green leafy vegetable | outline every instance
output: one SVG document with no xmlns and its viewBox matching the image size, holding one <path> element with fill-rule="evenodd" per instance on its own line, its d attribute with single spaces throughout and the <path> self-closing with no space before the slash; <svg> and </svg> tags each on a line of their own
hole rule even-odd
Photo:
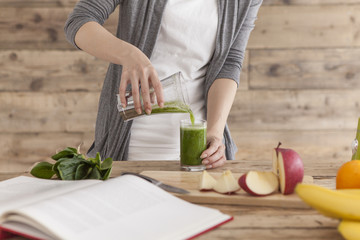
<svg viewBox="0 0 360 240">
<path fill-rule="evenodd" d="M 49 179 L 56 175 L 58 179 L 67 180 L 95 179 L 106 180 L 110 177 L 113 162 L 112 158 L 106 158 L 102 163 L 100 153 L 97 153 L 96 158 L 88 158 L 88 159 L 75 148 L 68 147 L 63 150 L 52 156 L 51 158 L 57 162 L 53 164 L 46 162 L 41 162 L 34 166 L 30 173 L 34 176 L 40 178 Z"/>
<path fill-rule="evenodd" d="M 101 176 L 101 174 L 98 168 L 96 167 L 92 169 L 92 171 L 89 176 L 89 179 L 99 179 L 103 178 Z"/>
<path fill-rule="evenodd" d="M 71 159 L 67 159 L 60 162 L 57 168 L 60 174 L 62 180 L 75 180 L 75 177 L 76 171 L 79 165 L 81 164 L 82 160 L 77 158 L 73 158 Z"/>
<path fill-rule="evenodd" d="M 34 176 L 39 178 L 48 179 L 52 178 L 53 175 L 55 175 L 55 172 L 52 170 L 53 164 L 52 164 L 48 162 L 41 162 L 34 166 L 30 173 Z"/>
<path fill-rule="evenodd" d="M 55 160 L 58 160 L 62 158 L 71 158 L 75 155 L 77 154 L 77 149 L 69 147 L 68 147 L 63 150 L 52 156 L 51 158 Z"/>
<path fill-rule="evenodd" d="M 112 168 L 108 168 L 107 170 L 102 170 L 101 173 L 103 177 L 103 180 L 107 180 L 110 176 Z"/>
<path fill-rule="evenodd" d="M 87 159 L 89 160 L 95 164 L 100 166 L 101 164 L 101 157 L 99 153 L 97 153 L 95 158 L 91 158 Z"/>
<path fill-rule="evenodd" d="M 112 162 L 113 162 L 112 158 L 107 158 L 101 163 L 100 168 L 102 170 L 108 169 L 112 167 Z"/>
<path fill-rule="evenodd" d="M 75 180 L 77 180 L 86 179 L 86 178 L 90 173 L 92 171 L 91 166 L 85 163 L 80 163 L 82 164 L 79 164 L 76 170 L 75 176 Z"/>
</svg>

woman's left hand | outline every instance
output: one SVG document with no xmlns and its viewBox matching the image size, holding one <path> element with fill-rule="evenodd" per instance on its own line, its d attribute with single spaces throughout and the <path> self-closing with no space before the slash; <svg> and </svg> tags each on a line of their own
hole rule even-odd
<svg viewBox="0 0 360 240">
<path fill-rule="evenodd" d="M 207 138 L 207 148 L 200 156 L 203 160 L 202 159 L 202 164 L 206 165 L 207 169 L 219 167 L 224 165 L 226 161 L 225 150 L 225 146 L 220 138 L 211 136 Z"/>
</svg>

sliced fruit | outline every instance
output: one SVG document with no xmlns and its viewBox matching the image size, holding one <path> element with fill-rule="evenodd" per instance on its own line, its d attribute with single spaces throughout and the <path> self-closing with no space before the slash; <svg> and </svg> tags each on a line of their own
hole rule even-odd
<svg viewBox="0 0 360 240">
<path fill-rule="evenodd" d="M 217 181 L 213 189 L 214 190 L 217 192 L 222 193 L 229 193 L 227 194 L 233 193 L 239 190 L 240 188 L 240 187 L 237 181 L 232 174 L 233 173 L 229 170 L 227 170 L 223 172 L 223 173 Z"/>
<path fill-rule="evenodd" d="M 240 187 L 246 191 L 248 193 L 255 196 L 265 196 L 277 191 L 278 191 L 279 187 L 279 184 L 278 177 L 272 172 L 250 171 L 249 172 L 243 175 L 239 178 L 239 183 Z"/>
<path fill-rule="evenodd" d="M 304 175 L 304 166 L 302 160 L 297 152 L 291 149 L 285 149 L 279 147 L 281 143 L 279 143 L 278 147 L 273 150 L 276 152 L 272 155 L 276 158 L 273 160 L 273 167 L 277 167 L 279 169 L 273 169 L 273 173 L 278 171 L 279 177 L 280 189 L 281 193 L 285 195 L 293 193 L 295 188 L 297 184 L 302 182 Z"/>
<path fill-rule="evenodd" d="M 201 175 L 200 177 L 199 188 L 201 190 L 212 190 L 214 187 L 217 181 L 205 170 L 204 170 Z"/>
</svg>

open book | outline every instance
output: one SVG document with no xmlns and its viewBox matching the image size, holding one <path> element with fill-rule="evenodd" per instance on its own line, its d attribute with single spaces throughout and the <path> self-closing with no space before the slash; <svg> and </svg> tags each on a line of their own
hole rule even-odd
<svg viewBox="0 0 360 240">
<path fill-rule="evenodd" d="M 126 175 L 105 181 L 95 180 L 67 181 L 55 180 L 46 180 L 22 176 L 0 182 L 0 239 L 4 239 L 8 232 L 35 239 L 108 239 L 189 239 L 231 220 L 231 216 L 224 214 L 217 210 L 196 205 L 177 198 L 147 181 L 133 175 Z"/>
</svg>

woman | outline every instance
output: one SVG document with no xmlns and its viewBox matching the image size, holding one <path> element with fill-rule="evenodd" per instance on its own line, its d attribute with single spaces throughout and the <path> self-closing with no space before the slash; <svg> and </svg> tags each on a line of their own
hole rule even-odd
<svg viewBox="0 0 360 240">
<path fill-rule="evenodd" d="M 201 155 L 203 164 L 208 168 L 220 167 L 229 159 L 234 159 L 237 148 L 232 140 L 226 122 L 239 82 L 241 69 L 247 42 L 255 21 L 262 0 L 93 0 L 80 0 L 66 22 L 65 31 L 68 40 L 78 48 L 110 63 L 101 94 L 95 132 L 95 140 L 88 152 L 89 157 L 99 151 L 102 156 L 120 160 L 165 160 L 178 159 L 179 153 L 179 120 L 188 117 L 181 114 L 160 114 L 137 119 L 133 121 L 123 122 L 116 108 L 117 102 L 116 94 L 119 93 L 122 105 L 126 106 L 125 93 L 127 85 L 131 85 L 136 111 L 141 112 L 139 96 L 142 96 L 146 113 L 151 113 L 149 88 L 153 86 L 160 108 L 164 104 L 160 80 L 180 70 L 186 80 L 187 88 L 190 92 L 190 106 L 196 118 L 207 119 L 207 137 L 208 147 Z M 114 36 L 101 26 L 118 5 L 120 6 L 117 34 Z"/>
</svg>

